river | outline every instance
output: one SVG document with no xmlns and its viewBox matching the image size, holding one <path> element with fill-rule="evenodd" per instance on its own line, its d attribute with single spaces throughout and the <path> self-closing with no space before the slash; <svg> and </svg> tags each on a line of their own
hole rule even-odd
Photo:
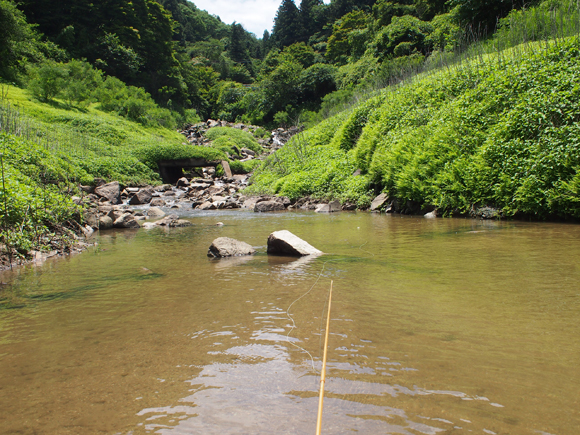
<svg viewBox="0 0 580 435">
<path fill-rule="evenodd" d="M 13 308 L 0 310 L 0 434 L 315 434 L 326 303 L 331 280 L 334 284 L 322 434 L 575 434 L 580 429 L 580 225 L 441 219 L 359 213 L 320 214 L 305 212 L 272 214 L 232 211 L 187 213 L 193 227 L 111 232 L 98 236 L 99 245 L 85 253 L 2 275 L 1 297 L 11 299 Z M 270 257 L 265 254 L 268 234 L 281 229 L 289 230 L 327 254 L 313 259 Z M 206 255 L 212 240 L 223 235 L 248 242 L 259 252 L 254 256 L 210 261 Z"/>
</svg>

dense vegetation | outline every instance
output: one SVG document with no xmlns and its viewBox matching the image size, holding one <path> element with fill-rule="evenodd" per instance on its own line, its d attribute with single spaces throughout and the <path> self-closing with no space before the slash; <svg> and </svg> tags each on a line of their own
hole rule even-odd
<svg viewBox="0 0 580 435">
<path fill-rule="evenodd" d="M 580 38 L 576 36 L 549 42 L 528 44 L 496 54 L 483 55 L 450 68 L 423 75 L 405 85 L 386 89 L 351 110 L 329 119 L 296 138 L 256 173 L 254 191 L 267 190 L 295 198 L 303 196 L 334 197 L 368 206 L 374 194 L 384 190 L 398 206 L 399 210 L 414 213 L 434 207 L 444 214 L 470 214 L 483 207 L 497 208 L 500 215 L 542 218 L 567 217 L 580 218 L 580 93 L 577 79 L 580 75 Z M 362 175 L 353 175 L 356 169 L 361 169 Z"/>
</svg>

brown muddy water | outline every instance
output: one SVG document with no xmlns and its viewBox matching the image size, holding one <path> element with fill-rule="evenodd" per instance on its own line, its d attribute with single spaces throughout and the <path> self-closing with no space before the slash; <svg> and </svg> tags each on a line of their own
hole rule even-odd
<svg viewBox="0 0 580 435">
<path fill-rule="evenodd" d="M 310 434 L 315 432 L 325 306 L 331 279 L 334 283 L 323 427 L 323 434 L 580 434 L 580 225 L 438 219 L 347 213 L 320 215 L 312 213 L 256 214 L 249 212 L 189 214 L 193 227 L 104 233 L 98 247 L 86 253 L 3 276 L 2 298 L 16 308 L 0 310 L 0 434 Z M 311 260 L 268 257 L 265 253 L 268 233 L 286 228 L 328 254 Z M 256 256 L 212 261 L 205 256 L 212 239 L 223 235 L 247 241 L 259 250 Z"/>
</svg>

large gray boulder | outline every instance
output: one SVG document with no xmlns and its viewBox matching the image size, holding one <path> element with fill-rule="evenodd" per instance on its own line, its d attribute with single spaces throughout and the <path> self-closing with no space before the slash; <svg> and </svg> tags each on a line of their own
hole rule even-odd
<svg viewBox="0 0 580 435">
<path fill-rule="evenodd" d="M 125 213 L 114 221 L 113 226 L 116 228 L 140 228 L 139 224 L 133 215 L 129 213 Z"/>
<path fill-rule="evenodd" d="M 254 208 L 254 212 L 264 212 L 281 211 L 286 209 L 285 205 L 282 203 L 278 201 L 272 200 L 268 201 L 262 201 L 255 204 Z"/>
<path fill-rule="evenodd" d="M 238 256 L 253 255 L 256 251 L 252 247 L 252 246 L 244 242 L 234 239 L 226 237 L 221 237 L 214 240 L 208 250 L 208 257 L 220 258 L 225 257 Z"/>
<path fill-rule="evenodd" d="M 99 229 L 101 230 L 105 230 L 112 229 L 113 227 L 113 221 L 109 216 L 105 215 L 106 216 L 101 216 L 99 219 Z"/>
<path fill-rule="evenodd" d="M 267 245 L 267 253 L 275 255 L 294 256 L 318 255 L 323 253 L 287 230 L 273 232 L 268 238 Z"/>
<path fill-rule="evenodd" d="M 137 205 L 148 204 L 152 199 L 154 192 L 154 190 L 150 187 L 142 189 L 141 189 L 130 198 L 129 204 L 133 205 Z"/>
<path fill-rule="evenodd" d="M 121 204 L 120 188 L 119 183 L 116 181 L 110 183 L 104 184 L 95 188 L 95 194 L 101 197 L 106 199 L 112 203 L 110 204 Z"/>
</svg>

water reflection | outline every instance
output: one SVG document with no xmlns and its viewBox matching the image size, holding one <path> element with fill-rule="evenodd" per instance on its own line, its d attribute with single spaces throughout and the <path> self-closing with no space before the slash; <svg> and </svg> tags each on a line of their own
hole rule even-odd
<svg viewBox="0 0 580 435">
<path fill-rule="evenodd" d="M 580 381 L 577 375 L 580 358 L 580 228 L 572 225 L 493 222 L 354 214 L 324 215 L 293 213 L 267 216 L 241 212 L 189 216 L 195 226 L 164 231 L 113 232 L 100 237 L 100 245 L 88 253 L 13 273 L 9 279 L 22 308 L 0 311 L 0 433 L 76 434 L 81 433 L 163 434 L 314 433 L 326 302 L 331 279 L 334 285 L 323 433 L 404 434 L 546 434 L 575 435 L 580 424 Z M 264 245 L 269 232 L 286 228 L 329 254 L 316 258 L 267 257 Z M 211 261 L 206 256 L 211 240 L 221 236 L 236 238 L 260 248 L 255 256 Z M 220 227 L 213 225 L 218 219 L 226 224 Z"/>
</svg>

